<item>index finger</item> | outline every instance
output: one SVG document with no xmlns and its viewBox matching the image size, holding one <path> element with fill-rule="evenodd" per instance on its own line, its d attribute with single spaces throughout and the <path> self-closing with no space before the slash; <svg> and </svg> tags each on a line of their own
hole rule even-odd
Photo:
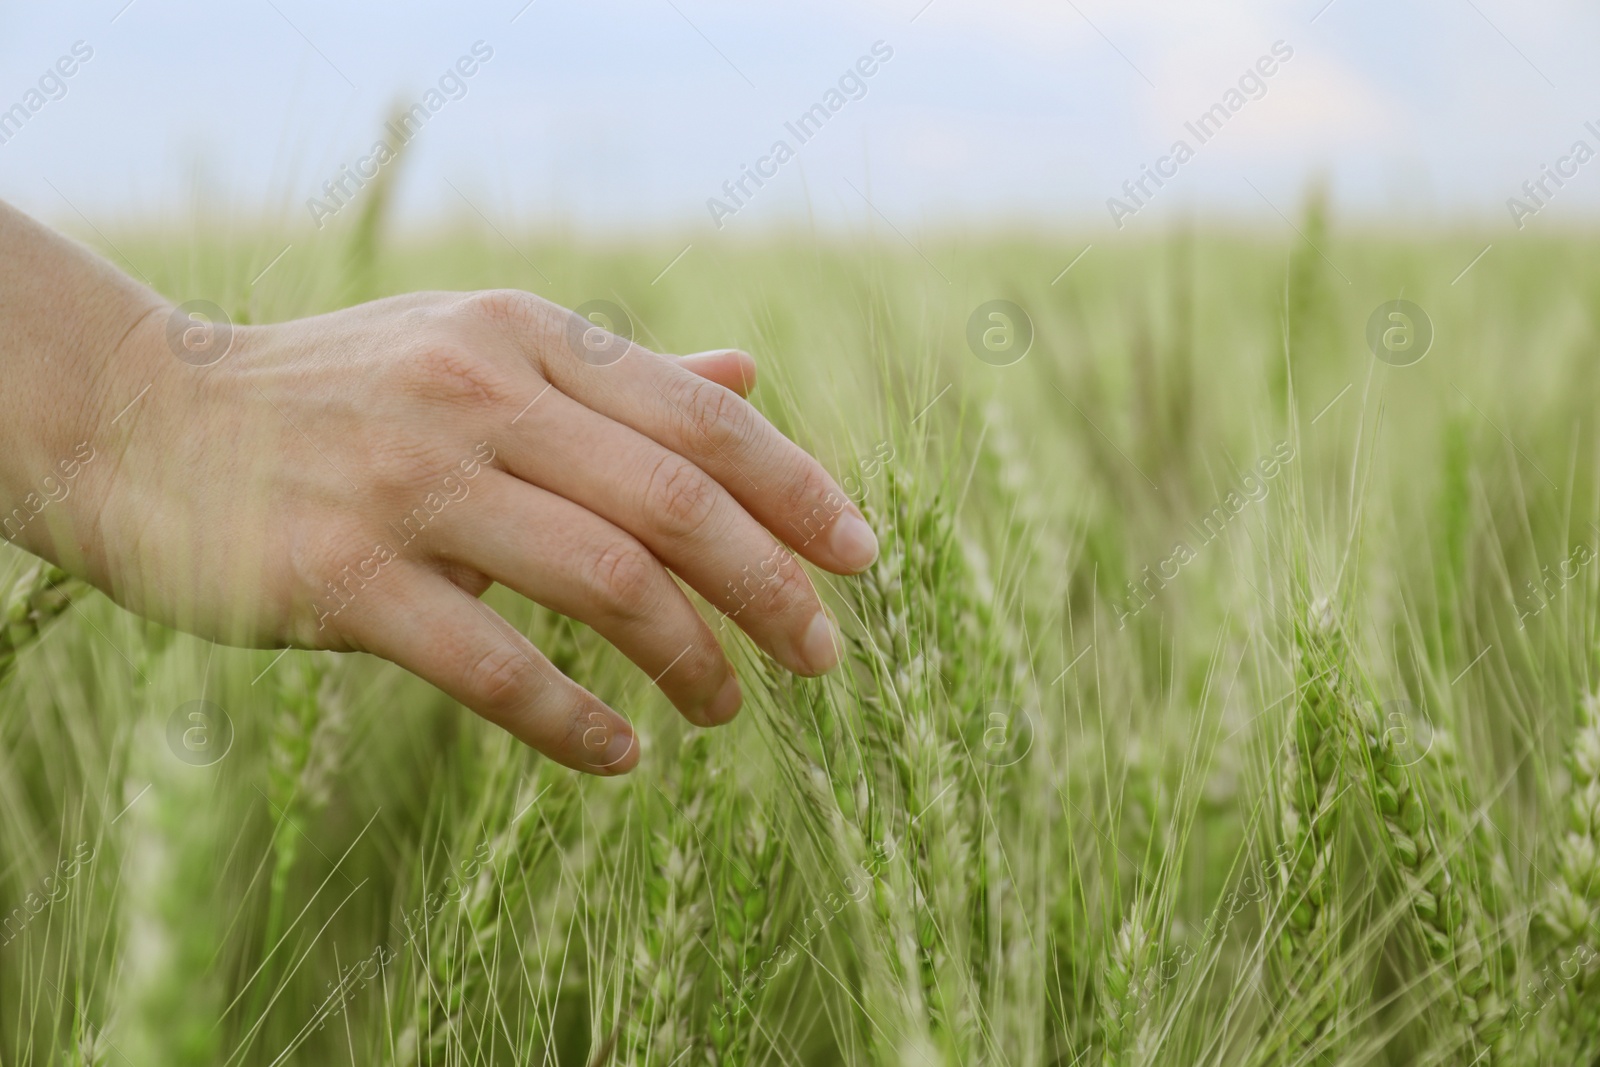
<svg viewBox="0 0 1600 1067">
<path fill-rule="evenodd" d="M 782 434 L 739 394 L 635 343 L 613 337 L 591 349 L 567 343 L 572 335 L 588 337 L 597 329 L 569 311 L 523 321 L 543 323 L 537 337 L 523 331 L 516 341 L 559 390 L 594 410 L 628 426 L 686 458 L 716 479 L 757 521 L 810 562 L 836 573 L 857 573 L 877 559 L 878 541 L 856 505 L 816 460 Z M 569 329 L 574 320 L 585 325 L 577 331 Z"/>
</svg>

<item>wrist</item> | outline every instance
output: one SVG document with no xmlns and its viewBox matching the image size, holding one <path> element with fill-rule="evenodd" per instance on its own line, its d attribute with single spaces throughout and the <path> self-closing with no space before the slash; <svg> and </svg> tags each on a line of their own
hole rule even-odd
<svg viewBox="0 0 1600 1067">
<path fill-rule="evenodd" d="M 97 511 L 90 488 L 106 485 L 116 464 L 117 444 L 127 410 L 144 386 L 131 384 L 137 379 L 149 380 L 150 326 L 159 329 L 167 308 L 158 302 L 120 301 L 80 318 L 72 336 L 60 338 L 30 372 L 16 374 L 17 387 L 0 406 L 0 415 L 11 427 L 0 434 L 6 441 L 7 458 L 0 472 L 0 537 L 83 576 L 85 559 L 96 555 Z"/>
<path fill-rule="evenodd" d="M 104 431 L 117 414 L 117 396 L 125 391 L 132 340 L 162 318 L 163 300 L 83 249 L 0 203 L 0 241 L 7 253 L 0 265 L 0 359 L 5 387 L 0 392 L 0 537 L 79 573 L 94 523 L 93 507 L 75 499 L 86 484 L 85 474 L 111 452 Z"/>
</svg>

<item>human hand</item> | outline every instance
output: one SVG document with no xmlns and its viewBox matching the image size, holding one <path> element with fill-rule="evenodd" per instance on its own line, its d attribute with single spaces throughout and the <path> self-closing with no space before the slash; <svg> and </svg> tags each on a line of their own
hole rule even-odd
<svg viewBox="0 0 1600 1067">
<path fill-rule="evenodd" d="M 199 635 L 232 644 L 361 650 L 393 660 L 552 758 L 576 769 L 609 775 L 631 770 L 640 754 L 628 721 L 558 671 L 528 640 L 477 599 L 493 581 L 593 627 L 643 669 L 690 721 L 707 726 L 731 720 L 742 702 L 738 683 L 711 630 L 670 575 L 676 574 L 791 671 L 813 676 L 838 664 L 839 639 L 802 567 L 784 546 L 835 574 L 862 571 L 876 557 L 876 541 L 856 507 L 817 462 L 781 435 L 742 398 L 755 377 L 751 357 L 727 351 L 674 360 L 627 343 L 531 293 L 508 291 L 410 294 L 280 325 L 233 327 L 231 337 L 200 335 L 202 359 L 184 348 L 183 323 L 169 307 L 154 308 L 131 330 L 95 385 L 82 434 L 95 452 L 66 501 L 87 578 L 129 609 Z"/>
</svg>

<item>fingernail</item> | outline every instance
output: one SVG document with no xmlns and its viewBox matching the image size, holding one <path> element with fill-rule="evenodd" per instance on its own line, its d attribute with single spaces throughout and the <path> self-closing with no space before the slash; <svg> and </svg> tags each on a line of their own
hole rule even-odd
<svg viewBox="0 0 1600 1067">
<path fill-rule="evenodd" d="M 741 350 L 725 348 L 705 351 L 680 357 L 680 364 L 689 364 L 691 370 L 703 375 L 707 373 L 696 368 L 700 365 L 708 365 L 713 368 L 720 364 L 729 364 L 735 368 L 734 372 L 737 376 L 739 387 L 736 391 L 747 394 L 755 383 L 755 368 L 753 358 Z"/>
<path fill-rule="evenodd" d="M 878 557 L 878 542 L 874 533 L 864 519 L 847 509 L 840 513 L 829 536 L 829 547 L 838 560 L 853 571 L 866 570 Z"/>
<path fill-rule="evenodd" d="M 832 670 L 839 664 L 842 648 L 842 644 L 838 629 L 824 612 L 819 612 L 810 622 L 800 643 L 801 657 L 813 675 L 819 675 Z"/>
<path fill-rule="evenodd" d="M 630 727 L 619 718 L 617 725 L 610 730 L 603 749 L 596 755 L 595 764 L 597 769 L 610 771 L 614 773 L 622 773 L 631 768 L 630 758 L 638 743 Z"/>
<path fill-rule="evenodd" d="M 680 357 L 679 364 L 697 365 L 725 363 L 738 356 L 738 350 L 730 349 L 716 349 L 691 354 Z"/>
<path fill-rule="evenodd" d="M 707 725 L 712 726 L 722 725 L 730 721 L 736 716 L 742 705 L 742 692 L 737 677 L 730 675 L 711 702 L 707 706 L 704 713 Z"/>
</svg>

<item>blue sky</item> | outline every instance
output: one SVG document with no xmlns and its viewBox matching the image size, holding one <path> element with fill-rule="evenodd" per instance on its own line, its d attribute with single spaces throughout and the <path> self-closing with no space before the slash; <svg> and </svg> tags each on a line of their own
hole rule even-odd
<svg viewBox="0 0 1600 1067">
<path fill-rule="evenodd" d="M 312 228 L 307 202 L 339 167 L 366 154 L 394 100 L 414 101 L 479 40 L 494 50 L 457 98 L 433 114 L 407 150 L 397 219 L 422 227 L 473 209 L 505 227 L 560 225 L 595 234 L 711 227 L 710 199 L 786 135 L 784 124 L 818 102 L 880 40 L 894 56 L 721 227 L 730 237 L 802 221 L 850 230 L 876 215 L 905 231 L 1020 223 L 1116 233 L 1106 202 L 1186 135 L 1183 124 L 1220 101 L 1279 40 L 1294 51 L 1250 100 L 1123 224 L 1123 233 L 1155 232 L 1177 212 L 1217 219 L 1291 214 L 1310 175 L 1325 174 L 1339 212 L 1404 227 L 1464 219 L 1516 232 L 1505 201 L 1583 137 L 1599 149 L 1600 70 L 1591 57 L 1600 15 L 1568 0 L 1521 6 L 1509 0 L 1347 0 L 1270 3 L 1079 0 L 874 0 L 741 4 L 704 0 L 464 0 L 446 5 L 278 0 L 0 3 L 0 111 L 20 101 L 78 40 L 94 53 L 0 150 L 0 196 L 52 221 L 183 218 L 199 192 L 228 209 Z M 1579 169 L 1526 226 L 1562 229 L 1600 212 L 1600 160 Z"/>
</svg>

